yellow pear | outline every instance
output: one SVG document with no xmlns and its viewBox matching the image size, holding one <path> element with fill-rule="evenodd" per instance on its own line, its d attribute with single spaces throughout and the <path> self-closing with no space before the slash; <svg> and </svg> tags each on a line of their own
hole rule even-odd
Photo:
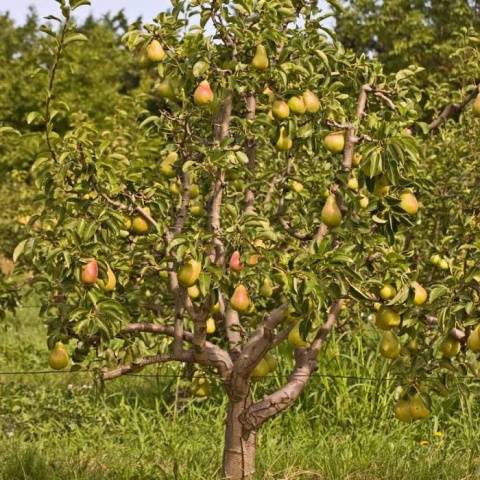
<svg viewBox="0 0 480 480">
<path fill-rule="evenodd" d="M 261 296 L 268 298 L 272 296 L 273 294 L 273 286 L 271 281 L 269 277 L 265 277 L 260 288 L 259 292 Z"/>
<path fill-rule="evenodd" d="M 203 106 L 211 103 L 214 99 L 214 95 L 209 83 L 207 80 L 203 80 L 196 89 L 194 93 L 194 103 L 199 106 Z"/>
<path fill-rule="evenodd" d="M 165 58 L 166 54 L 162 46 L 158 40 L 154 39 L 147 46 L 146 52 L 148 60 L 152 62 L 159 62 L 163 60 Z"/>
<path fill-rule="evenodd" d="M 430 412 L 425 402 L 420 395 L 420 394 L 416 393 L 409 401 L 410 405 L 410 409 L 409 407 L 411 417 L 415 420 L 419 419 L 423 419 L 427 418 L 430 414 Z"/>
<path fill-rule="evenodd" d="M 342 215 L 340 210 L 337 204 L 335 194 L 330 194 L 326 201 L 324 206 L 321 212 L 321 219 L 324 224 L 329 227 L 332 228 L 338 227 L 341 223 L 342 219 Z"/>
<path fill-rule="evenodd" d="M 62 342 L 57 342 L 52 350 L 49 355 L 48 362 L 50 367 L 55 370 L 61 370 L 67 367 L 69 362 L 69 355 L 65 347 Z"/>
<path fill-rule="evenodd" d="M 288 117 L 290 113 L 290 109 L 288 105 L 285 101 L 281 100 L 275 100 L 272 105 L 272 112 L 274 117 L 278 119 L 284 119 Z"/>
<path fill-rule="evenodd" d="M 248 293 L 248 291 L 244 285 L 239 284 L 235 289 L 230 300 L 230 304 L 233 309 L 239 312 L 245 312 L 249 310 L 250 304 L 250 299 Z"/>
<path fill-rule="evenodd" d="M 147 221 L 141 216 L 137 216 L 133 218 L 132 223 L 131 229 L 133 233 L 139 235 L 147 233 L 149 229 L 149 225 Z"/>
<path fill-rule="evenodd" d="M 258 44 L 256 48 L 256 52 L 253 58 L 251 63 L 254 68 L 258 70 L 265 70 L 269 67 L 269 62 L 266 49 L 262 44 Z"/>
<path fill-rule="evenodd" d="M 382 306 L 376 313 L 375 323 L 377 327 L 383 330 L 389 330 L 400 325 L 401 321 L 401 316 L 397 311 L 390 307 L 386 306 Z"/>
<path fill-rule="evenodd" d="M 352 164 L 354 167 L 358 167 L 360 164 L 363 158 L 361 154 L 359 153 L 355 153 L 352 158 Z"/>
<path fill-rule="evenodd" d="M 293 347 L 298 348 L 303 348 L 307 346 L 308 345 L 305 341 L 301 336 L 299 327 L 301 322 L 297 322 L 288 335 L 288 341 Z"/>
<path fill-rule="evenodd" d="M 193 286 L 197 281 L 200 275 L 201 271 L 201 263 L 194 260 L 190 259 L 183 264 L 180 268 L 177 275 L 180 285 L 187 288 Z"/>
<path fill-rule="evenodd" d="M 480 116 L 480 93 L 475 99 L 472 106 L 472 110 L 474 115 L 476 116 Z"/>
<path fill-rule="evenodd" d="M 400 206 L 404 211 L 410 215 L 415 215 L 418 211 L 419 207 L 418 202 L 415 196 L 415 195 L 410 192 L 405 192 L 400 195 Z"/>
<path fill-rule="evenodd" d="M 276 143 L 276 148 L 280 151 L 286 151 L 291 149 L 293 144 L 293 142 L 289 135 L 285 132 L 285 127 L 281 126 L 280 131 L 278 139 Z"/>
<path fill-rule="evenodd" d="M 359 187 L 359 183 L 357 178 L 355 177 L 350 177 L 348 180 L 347 185 L 350 190 L 357 191 Z"/>
<path fill-rule="evenodd" d="M 252 372 L 252 377 L 255 378 L 259 378 L 264 377 L 270 373 L 270 367 L 268 363 L 265 359 L 266 358 L 262 358 L 258 364 L 257 364 Z"/>
<path fill-rule="evenodd" d="M 359 204 L 362 209 L 364 209 L 368 208 L 369 204 L 369 198 L 363 195 L 360 197 Z"/>
<path fill-rule="evenodd" d="M 303 97 L 297 96 L 292 96 L 288 101 L 288 106 L 290 110 L 291 111 L 296 114 L 304 114 L 306 111 L 306 106 L 304 102 Z"/>
<path fill-rule="evenodd" d="M 304 189 L 304 187 L 302 183 L 294 180 L 291 182 L 291 186 L 292 190 L 298 193 L 302 192 Z"/>
<path fill-rule="evenodd" d="M 401 350 L 401 345 L 399 341 L 397 336 L 391 331 L 388 330 L 383 333 L 382 338 L 380 344 L 380 354 L 384 357 L 388 359 L 393 359 L 397 358 L 400 354 Z"/>
<path fill-rule="evenodd" d="M 380 176 L 375 178 L 374 187 L 374 194 L 380 197 L 387 195 L 390 189 L 390 186 L 386 177 L 384 176 Z"/>
<path fill-rule="evenodd" d="M 428 295 L 427 291 L 423 286 L 416 282 L 413 282 L 414 293 L 414 297 L 413 302 L 416 305 L 420 305 L 424 304 L 427 300 L 428 299 Z"/>
<path fill-rule="evenodd" d="M 273 372 L 276 368 L 278 363 L 276 358 L 269 352 L 267 352 L 264 358 L 267 363 L 269 368 L 269 372 Z"/>
<path fill-rule="evenodd" d="M 392 298 L 395 296 L 396 292 L 395 288 L 392 285 L 388 284 L 384 284 L 379 293 L 381 298 L 384 300 L 387 300 Z"/>
<path fill-rule="evenodd" d="M 199 186 L 195 184 L 192 184 L 189 189 L 190 199 L 195 199 L 199 196 L 200 192 Z"/>
<path fill-rule="evenodd" d="M 196 204 L 192 204 L 190 207 L 190 212 L 192 216 L 198 218 L 202 216 L 205 212 L 205 211 L 202 205 Z"/>
<path fill-rule="evenodd" d="M 107 279 L 103 286 L 103 289 L 108 292 L 114 291 L 115 290 L 117 281 L 114 273 L 111 269 L 110 266 L 107 266 Z"/>
<path fill-rule="evenodd" d="M 467 346 L 469 350 L 475 353 L 480 353 L 480 326 L 477 326 L 470 334 L 467 341 Z"/>
<path fill-rule="evenodd" d="M 442 355 L 443 358 L 453 358 L 459 353 L 461 346 L 460 342 L 450 337 L 447 337 L 443 342 L 440 348 Z"/>
<path fill-rule="evenodd" d="M 163 79 L 160 83 L 156 85 L 156 91 L 160 97 L 170 99 L 174 99 L 175 95 L 173 87 L 169 79 Z"/>
<path fill-rule="evenodd" d="M 172 193 L 177 195 L 180 194 L 180 186 L 178 181 L 171 181 L 169 185 L 169 191 Z"/>
<path fill-rule="evenodd" d="M 438 267 L 443 270 L 447 270 L 449 267 L 448 261 L 445 259 L 441 259 L 438 264 Z"/>
<path fill-rule="evenodd" d="M 193 285 L 190 287 L 188 287 L 187 291 L 189 298 L 193 300 L 197 299 L 200 295 L 200 291 L 197 285 Z"/>
<path fill-rule="evenodd" d="M 206 328 L 207 334 L 211 334 L 215 333 L 216 330 L 216 326 L 215 321 L 213 317 L 209 317 L 206 322 Z"/>
<path fill-rule="evenodd" d="M 320 108 L 320 102 L 316 94 L 309 90 L 308 90 L 303 93 L 303 99 L 306 109 L 307 112 L 312 113 L 316 113 Z"/>
<path fill-rule="evenodd" d="M 410 409 L 410 402 L 411 401 L 403 399 L 399 399 L 394 406 L 394 414 L 396 418 L 400 421 L 405 422 L 411 422 L 413 419 Z"/>
<path fill-rule="evenodd" d="M 324 144 L 328 151 L 332 153 L 339 153 L 343 152 L 345 144 L 345 136 L 343 130 L 338 132 L 334 132 L 327 135 L 324 139 Z"/>
</svg>

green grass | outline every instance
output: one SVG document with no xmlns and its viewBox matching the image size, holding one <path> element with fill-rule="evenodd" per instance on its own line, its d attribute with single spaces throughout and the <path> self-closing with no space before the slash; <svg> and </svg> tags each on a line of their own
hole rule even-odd
<svg viewBox="0 0 480 480">
<path fill-rule="evenodd" d="M 215 479 L 221 460 L 225 401 L 220 388 L 214 389 L 213 396 L 205 401 L 192 400 L 183 410 L 175 409 L 173 400 L 178 380 L 128 377 L 108 383 L 103 390 L 94 386 L 89 376 L 83 374 L 39 376 L 0 377 L 0 480 L 111 479 L 119 480 L 178 479 Z M 448 480 L 472 479 L 480 477 L 479 428 L 480 414 L 474 402 L 462 401 L 451 411 L 451 403 L 444 405 L 437 402 L 431 420 L 411 425 L 401 425 L 391 416 L 392 385 L 348 379 L 333 379 L 317 376 L 294 408 L 267 424 L 259 435 L 257 479 L 378 480 L 382 479 Z M 0 341 L 0 370 L 23 369 L 45 369 L 46 357 L 45 333 L 34 313 L 25 310 L 8 322 L 12 327 L 2 333 Z M 353 376 L 381 376 L 385 371 L 385 364 L 357 338 L 335 356 L 335 348 L 320 362 L 320 371 Z M 256 394 L 260 397 L 266 387 L 258 385 Z M 280 380 L 273 378 L 268 380 L 272 388 Z"/>
</svg>

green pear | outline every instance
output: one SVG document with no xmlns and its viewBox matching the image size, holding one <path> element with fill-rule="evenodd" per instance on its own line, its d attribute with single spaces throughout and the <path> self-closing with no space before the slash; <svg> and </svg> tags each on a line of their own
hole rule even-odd
<svg viewBox="0 0 480 480">
<path fill-rule="evenodd" d="M 341 223 L 342 219 L 342 215 L 340 210 L 337 204 L 335 194 L 330 194 L 326 201 L 324 206 L 321 212 L 321 219 L 324 224 L 329 227 L 332 228 L 338 227 Z"/>
<path fill-rule="evenodd" d="M 470 334 L 467 341 L 467 346 L 469 350 L 475 353 L 480 353 L 480 326 L 477 326 Z"/>
<path fill-rule="evenodd" d="M 252 66 L 258 70 L 265 70 L 267 69 L 269 65 L 269 61 L 266 49 L 262 44 L 258 44 L 260 45 L 257 45 L 256 52 L 251 62 Z"/>
<path fill-rule="evenodd" d="M 410 409 L 410 401 L 405 399 L 401 399 L 396 402 L 396 403 L 394 407 L 394 414 L 396 418 L 400 421 L 405 422 L 411 422 L 413 419 Z"/>
<path fill-rule="evenodd" d="M 173 87 L 169 79 L 163 79 L 156 87 L 156 91 L 160 97 L 168 99 L 174 99 L 175 95 Z"/>
<path fill-rule="evenodd" d="M 280 131 L 278 139 L 276 143 L 276 148 L 280 151 L 287 151 L 291 149 L 293 144 L 292 140 L 286 132 L 285 127 L 281 126 Z"/>
<path fill-rule="evenodd" d="M 300 115 L 305 113 L 306 111 L 306 106 L 304 102 L 303 97 L 298 96 L 294 96 L 289 99 L 288 104 L 289 109 L 294 113 Z"/>
<path fill-rule="evenodd" d="M 410 400 L 410 408 L 409 408 L 412 419 L 417 420 L 428 418 L 427 417 L 431 414 L 426 404 L 421 395 L 417 393 Z"/>
<path fill-rule="evenodd" d="M 386 177 L 384 176 L 380 176 L 375 178 L 374 187 L 374 194 L 380 197 L 383 197 L 389 193 L 390 187 L 389 183 Z"/>
<path fill-rule="evenodd" d="M 252 377 L 255 378 L 259 378 L 264 377 L 270 373 L 270 367 L 268 363 L 265 359 L 266 358 L 262 358 L 258 364 L 257 364 L 252 372 Z"/>
<path fill-rule="evenodd" d="M 396 310 L 391 307 L 387 306 L 382 306 L 377 312 L 375 320 L 375 323 L 377 327 L 383 330 L 389 330 L 400 325 L 401 321 L 401 316 Z"/>
<path fill-rule="evenodd" d="M 69 362 L 69 355 L 65 347 L 62 342 L 57 342 L 52 350 L 49 355 L 48 362 L 50 367 L 55 370 L 61 370 L 67 367 Z"/>
<path fill-rule="evenodd" d="M 273 294 L 273 285 L 271 280 L 269 277 L 265 277 L 260 288 L 259 292 L 261 296 L 268 298 L 272 296 Z"/>
<path fill-rule="evenodd" d="M 197 281 L 200 275 L 201 271 L 201 263 L 192 259 L 190 259 L 183 264 L 180 268 L 177 275 L 178 277 L 178 281 L 183 287 L 187 288 L 193 286 Z"/>
<path fill-rule="evenodd" d="M 476 116 L 480 116 L 480 93 L 475 99 L 472 106 L 472 110 L 474 115 Z"/>
<path fill-rule="evenodd" d="M 302 337 L 300 333 L 300 322 L 297 322 L 288 335 L 288 341 L 293 347 L 298 348 L 305 348 L 308 344 Z"/>
<path fill-rule="evenodd" d="M 447 337 L 443 342 L 441 345 L 440 349 L 443 358 L 454 358 L 460 351 L 461 345 L 459 341 L 454 339 L 450 337 Z"/>
<path fill-rule="evenodd" d="M 397 358 L 400 354 L 401 350 L 401 345 L 399 341 L 397 336 L 393 332 L 389 331 L 385 331 L 382 336 L 380 344 L 380 354 L 384 357 L 388 359 L 393 359 Z"/>
<path fill-rule="evenodd" d="M 395 289 L 392 285 L 388 284 L 384 284 L 380 290 L 379 295 L 380 293 L 380 297 L 384 300 L 388 300 L 394 297 L 396 293 Z"/>
</svg>

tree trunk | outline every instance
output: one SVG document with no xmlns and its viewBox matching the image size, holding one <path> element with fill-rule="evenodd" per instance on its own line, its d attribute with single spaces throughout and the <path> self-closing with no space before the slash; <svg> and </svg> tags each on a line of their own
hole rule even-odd
<svg viewBox="0 0 480 480">
<path fill-rule="evenodd" d="M 226 424 L 223 463 L 223 479 L 227 480 L 245 480 L 252 479 L 255 472 L 256 432 L 245 430 L 239 418 L 246 408 L 250 407 L 251 401 L 250 395 L 244 399 L 239 401 L 230 401 L 228 409 Z"/>
</svg>

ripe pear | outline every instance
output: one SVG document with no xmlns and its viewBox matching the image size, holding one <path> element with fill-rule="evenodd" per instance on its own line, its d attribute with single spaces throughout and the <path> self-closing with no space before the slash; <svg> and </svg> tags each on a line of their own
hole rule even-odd
<svg viewBox="0 0 480 480">
<path fill-rule="evenodd" d="M 363 158 L 361 154 L 359 153 L 355 153 L 352 158 L 352 164 L 354 167 L 358 167 L 360 164 Z"/>
<path fill-rule="evenodd" d="M 246 262 L 248 266 L 254 266 L 258 263 L 260 259 L 260 255 L 256 254 L 252 254 L 247 258 Z"/>
<path fill-rule="evenodd" d="M 338 132 L 334 132 L 327 135 L 324 139 L 324 144 L 328 151 L 332 153 L 339 153 L 343 152 L 345 145 L 345 136 L 343 130 Z"/>
<path fill-rule="evenodd" d="M 447 337 L 443 342 L 440 348 L 442 355 L 443 358 L 453 358 L 459 353 L 461 346 L 460 342 L 450 337 Z"/>
<path fill-rule="evenodd" d="M 96 260 L 91 260 L 83 266 L 81 274 L 81 280 L 84 285 L 93 285 L 97 282 L 98 278 L 98 264 Z"/>
<path fill-rule="evenodd" d="M 290 109 L 288 105 L 285 101 L 281 100 L 275 100 L 272 105 L 272 113 L 275 118 L 280 119 L 285 119 L 289 116 L 290 112 Z"/>
<path fill-rule="evenodd" d="M 117 283 L 116 277 L 110 266 L 107 266 L 107 279 L 105 283 L 104 284 L 103 289 L 108 292 L 114 291 L 116 287 L 116 283 Z"/>
<path fill-rule="evenodd" d="M 268 298 L 272 296 L 273 294 L 273 285 L 270 278 L 269 277 L 265 277 L 260 288 L 259 292 L 261 296 Z"/>
<path fill-rule="evenodd" d="M 176 195 L 180 194 L 180 186 L 178 181 L 171 181 L 169 185 L 169 191 L 174 194 Z"/>
<path fill-rule="evenodd" d="M 480 326 L 477 326 L 470 334 L 467 341 L 467 346 L 469 350 L 475 353 L 480 353 Z"/>
<path fill-rule="evenodd" d="M 423 286 L 416 282 L 413 282 L 414 293 L 414 297 L 413 301 L 414 305 L 421 305 L 425 303 L 427 301 L 428 297 L 428 293 L 426 289 Z"/>
<path fill-rule="evenodd" d="M 189 189 L 190 199 L 195 199 L 199 196 L 200 192 L 199 186 L 195 184 L 192 184 Z"/>
<path fill-rule="evenodd" d="M 169 162 L 165 160 L 161 162 L 160 167 L 160 171 L 163 176 L 167 178 L 172 178 L 176 177 L 176 173 L 173 167 L 171 162 Z"/>
<path fill-rule="evenodd" d="M 298 348 L 304 348 L 308 345 L 305 341 L 301 336 L 299 327 L 301 322 L 297 322 L 288 335 L 288 341 L 293 347 Z"/>
<path fill-rule="evenodd" d="M 276 148 L 280 151 L 287 151 L 291 149 L 293 144 L 293 142 L 289 135 L 285 132 L 285 127 L 281 126 L 280 131 L 278 139 L 276 143 Z"/>
<path fill-rule="evenodd" d="M 247 288 L 243 285 L 239 284 L 235 289 L 230 299 L 230 304 L 232 308 L 238 312 L 244 312 L 248 311 L 251 302 L 249 297 Z"/>
<path fill-rule="evenodd" d="M 430 412 L 425 402 L 421 396 L 417 393 L 409 400 L 410 408 L 409 407 L 411 417 L 415 420 L 419 419 L 423 419 L 427 418 L 430 414 Z"/>
<path fill-rule="evenodd" d="M 473 114 L 476 116 L 480 116 L 480 94 L 479 94 L 474 101 L 472 107 Z"/>
<path fill-rule="evenodd" d="M 388 300 L 394 297 L 396 293 L 395 289 L 392 285 L 388 284 L 384 284 L 379 293 L 381 298 L 384 300 Z"/>
<path fill-rule="evenodd" d="M 183 264 L 180 268 L 177 274 L 178 280 L 181 286 L 187 288 L 193 286 L 197 281 L 200 275 L 201 271 L 201 263 L 192 259 L 190 259 Z"/>
<path fill-rule="evenodd" d="M 368 197 L 362 195 L 359 201 L 359 204 L 362 209 L 364 209 L 368 208 L 369 204 L 369 200 Z"/>
<path fill-rule="evenodd" d="M 410 192 L 405 192 L 400 195 L 400 206 L 404 211 L 410 215 L 415 215 L 418 211 L 419 207 L 418 202 L 415 196 L 415 195 Z"/>
<path fill-rule="evenodd" d="M 205 211 L 202 205 L 196 204 L 192 204 L 190 207 L 190 212 L 192 216 L 198 218 L 202 216 L 205 212 Z"/>
<path fill-rule="evenodd" d="M 49 355 L 48 362 L 50 367 L 55 370 L 61 370 L 67 367 L 69 362 L 69 355 L 65 347 L 62 342 L 57 342 L 52 350 Z"/>
<path fill-rule="evenodd" d="M 401 350 L 401 346 L 400 342 L 395 334 L 391 331 L 388 330 L 383 333 L 382 338 L 380 344 L 380 354 L 384 357 L 388 359 L 393 359 L 397 358 L 400 354 Z"/>
<path fill-rule="evenodd" d="M 215 321 L 213 317 L 209 317 L 206 322 L 206 328 L 207 334 L 211 334 L 215 333 L 216 330 L 216 326 Z"/>
<path fill-rule="evenodd" d="M 391 307 L 387 306 L 382 306 L 376 314 L 375 323 L 377 327 L 383 330 L 389 330 L 400 325 L 401 321 L 401 317 L 399 313 Z"/>
<path fill-rule="evenodd" d="M 386 177 L 384 176 L 380 176 L 375 178 L 374 187 L 374 194 L 380 197 L 387 195 L 390 189 L 390 186 Z"/>
<path fill-rule="evenodd" d="M 309 90 L 308 90 L 303 93 L 303 99 L 306 109 L 307 112 L 312 113 L 316 113 L 320 108 L 320 102 L 316 94 Z"/>
<path fill-rule="evenodd" d="M 275 95 L 273 91 L 270 87 L 266 86 L 262 93 L 267 96 L 270 103 L 273 103 L 275 99 Z"/>
<path fill-rule="evenodd" d="M 214 99 L 214 95 L 209 83 L 207 80 L 203 80 L 197 87 L 194 93 L 194 103 L 199 106 L 204 106 L 211 103 Z"/>
<path fill-rule="evenodd" d="M 438 266 L 441 260 L 441 259 L 440 255 L 436 254 L 433 254 L 430 258 L 430 263 Z"/>
<path fill-rule="evenodd" d="M 256 48 L 256 52 L 251 62 L 252 65 L 255 69 L 260 70 L 265 70 L 267 69 L 269 65 L 269 61 L 266 50 L 265 46 L 261 44 L 259 44 Z"/>
<path fill-rule="evenodd" d="M 269 352 L 267 352 L 264 358 L 267 363 L 269 367 L 269 372 L 273 372 L 277 367 L 278 363 L 277 359 Z"/>
<path fill-rule="evenodd" d="M 302 183 L 295 180 L 294 179 L 291 183 L 291 189 L 297 193 L 298 193 L 302 192 L 304 189 L 304 187 Z"/>
<path fill-rule="evenodd" d="M 200 291 L 197 285 L 193 285 L 187 289 L 187 291 L 189 298 L 193 300 L 197 299 L 200 295 Z"/>
<path fill-rule="evenodd" d="M 338 227 L 341 223 L 342 219 L 342 215 L 340 210 L 337 204 L 335 194 L 330 194 L 326 201 L 324 206 L 321 212 L 321 219 L 324 224 L 329 227 L 332 228 Z"/>
<path fill-rule="evenodd" d="M 252 377 L 255 378 L 259 378 L 264 377 L 270 373 L 270 368 L 269 363 L 264 359 L 266 358 L 262 358 L 258 364 L 257 364 L 252 372 Z"/>
<path fill-rule="evenodd" d="M 232 254 L 229 261 L 229 269 L 237 273 L 243 270 L 244 266 L 241 262 L 241 259 L 240 252 L 237 250 L 232 253 Z"/>
<path fill-rule="evenodd" d="M 156 91 L 160 97 L 168 99 L 173 99 L 175 98 L 175 94 L 174 89 L 169 79 L 163 79 L 156 87 Z"/>
<path fill-rule="evenodd" d="M 411 422 L 413 419 L 410 409 L 410 401 L 405 399 L 401 399 L 396 402 L 396 403 L 394 407 L 394 414 L 396 418 L 400 421 L 405 422 Z"/>
<path fill-rule="evenodd" d="M 132 225 L 131 229 L 134 234 L 141 235 L 147 233 L 149 229 L 149 225 L 147 221 L 141 216 L 135 216 L 132 221 Z"/>
<path fill-rule="evenodd" d="M 449 267 L 448 261 L 445 259 L 441 259 L 438 264 L 438 267 L 443 270 L 447 270 Z"/>
<path fill-rule="evenodd" d="M 355 177 L 350 177 L 348 180 L 347 185 L 350 190 L 357 191 L 359 187 L 359 183 L 357 178 Z"/>
<path fill-rule="evenodd" d="M 210 391 L 209 386 L 209 384 L 205 378 L 200 378 L 195 380 L 192 385 L 193 389 L 193 392 L 195 396 L 200 398 L 204 398 L 208 396 Z"/>
<path fill-rule="evenodd" d="M 163 60 L 165 58 L 166 54 L 162 46 L 158 40 L 154 39 L 148 45 L 146 49 L 147 58 L 152 62 L 159 62 Z"/>
<path fill-rule="evenodd" d="M 306 106 L 304 102 L 303 97 L 297 96 L 292 96 L 288 101 L 288 106 L 290 110 L 291 111 L 296 114 L 300 115 L 305 113 L 306 111 Z"/>
</svg>

